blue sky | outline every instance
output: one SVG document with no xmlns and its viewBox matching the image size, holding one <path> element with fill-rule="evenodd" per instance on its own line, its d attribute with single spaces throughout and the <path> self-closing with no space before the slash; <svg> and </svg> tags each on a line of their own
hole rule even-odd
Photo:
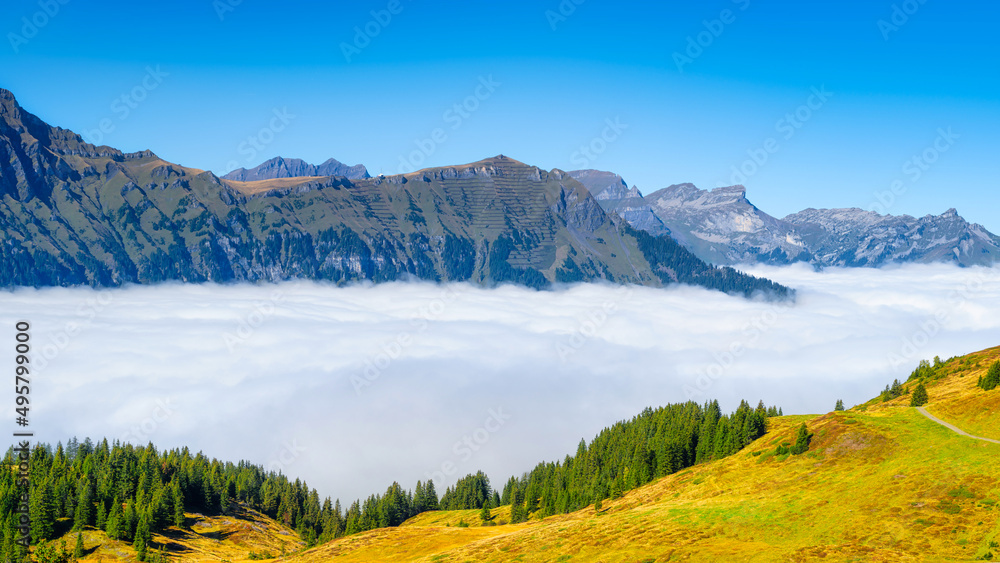
<svg viewBox="0 0 1000 563">
<path fill-rule="evenodd" d="M 365 164 L 373 174 L 473 161 L 501 153 L 544 168 L 614 170 L 647 193 L 673 183 L 692 182 L 706 189 L 741 181 L 755 204 L 777 217 L 808 207 L 858 207 L 915 215 L 938 214 L 950 207 L 1000 233 L 996 179 L 1000 170 L 999 42 L 992 38 L 1000 7 L 992 3 L 941 0 L 804 2 L 754 0 L 658 3 L 593 0 L 454 4 L 380 0 L 345 3 L 198 0 L 156 6 L 130 2 L 102 2 L 99 10 L 79 0 L 8 0 L 0 20 L 0 85 L 13 91 L 22 105 L 45 120 L 126 151 L 150 149 L 169 161 L 223 173 L 235 165 L 251 167 L 274 155 Z"/>
</svg>

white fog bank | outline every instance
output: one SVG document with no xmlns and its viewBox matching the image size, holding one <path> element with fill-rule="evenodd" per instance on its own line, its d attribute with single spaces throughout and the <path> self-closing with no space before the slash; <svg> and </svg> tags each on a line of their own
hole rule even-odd
<svg viewBox="0 0 1000 563">
<path fill-rule="evenodd" d="M 541 461 L 559 459 L 607 425 L 662 403 L 717 398 L 728 411 L 742 398 L 780 405 L 786 414 L 828 412 L 838 398 L 851 405 L 870 399 L 894 378 L 904 379 L 920 359 L 964 354 L 1000 344 L 1000 270 L 939 265 L 880 269 L 755 268 L 751 271 L 799 289 L 794 306 L 741 299 L 688 286 L 664 290 L 583 284 L 545 293 L 513 287 L 486 290 L 467 285 L 393 284 L 339 288 L 304 281 L 272 285 L 169 285 L 108 290 L 53 289 L 0 292 L 0 361 L 13 365 L 15 321 L 30 321 L 36 373 L 32 380 L 32 426 L 42 441 L 64 441 L 71 436 L 118 439 L 167 447 L 184 445 L 228 461 L 246 459 L 304 479 L 322 495 L 348 501 L 384 490 L 393 480 L 410 489 L 418 479 L 436 478 L 439 494 L 458 477 L 483 468 L 497 486 Z M 13 427 L 12 408 L 4 418 Z"/>
</svg>

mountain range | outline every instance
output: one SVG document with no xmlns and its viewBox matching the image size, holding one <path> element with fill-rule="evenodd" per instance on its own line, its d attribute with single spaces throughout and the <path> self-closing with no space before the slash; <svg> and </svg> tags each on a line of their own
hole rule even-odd
<svg viewBox="0 0 1000 563">
<path fill-rule="evenodd" d="M 708 263 L 731 265 L 762 263 L 773 265 L 806 262 L 819 267 L 879 267 L 887 264 L 949 262 L 963 266 L 995 264 L 1000 258 L 1000 238 L 979 225 L 968 223 L 953 208 L 938 216 L 920 217 L 884 215 L 860 209 L 809 209 L 778 219 L 757 208 L 747 199 L 745 187 L 740 185 L 703 190 L 689 183 L 671 185 L 643 197 L 636 187 L 629 188 L 620 175 L 594 170 L 577 170 L 568 173 L 586 186 L 605 209 L 617 213 L 636 228 L 658 235 L 667 233 L 700 258 Z"/>
<path fill-rule="evenodd" d="M 331 158 L 318 165 L 312 165 L 300 159 L 276 157 L 267 161 L 252 169 L 239 168 L 221 177 L 224 179 L 238 181 L 255 181 L 282 178 L 299 177 L 314 177 L 337 176 L 352 179 L 365 179 L 370 177 L 366 167 L 362 165 L 349 166 Z"/>
<path fill-rule="evenodd" d="M 239 181 L 165 161 L 150 151 L 126 153 L 111 147 L 90 145 L 74 132 L 51 126 L 23 109 L 8 90 L 0 90 L 0 255 L 0 286 L 119 285 L 126 283 L 268 281 L 302 278 L 337 282 L 402 280 L 465 281 L 485 285 L 515 283 L 541 289 L 557 282 L 603 281 L 658 286 L 681 282 L 747 295 L 760 291 L 785 295 L 788 288 L 699 260 L 668 237 L 655 237 L 606 212 L 583 185 L 561 170 L 545 171 L 501 155 L 465 165 L 431 168 L 408 174 L 369 178 L 363 167 L 352 167 L 357 178 L 338 176 L 288 176 L 301 173 L 317 174 L 338 168 L 333 160 L 316 167 L 297 160 L 276 159 L 254 169 L 234 172 Z"/>
</svg>

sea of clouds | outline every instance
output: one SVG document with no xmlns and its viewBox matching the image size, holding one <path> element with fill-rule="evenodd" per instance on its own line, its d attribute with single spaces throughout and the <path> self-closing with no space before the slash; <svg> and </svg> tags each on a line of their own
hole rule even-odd
<svg viewBox="0 0 1000 563">
<path fill-rule="evenodd" d="M 439 493 L 461 476 L 483 468 L 500 488 L 509 476 L 531 469 L 536 462 L 560 459 L 604 427 L 648 407 L 681 401 L 718 399 L 728 412 L 743 399 L 781 406 L 786 414 L 828 412 L 839 398 L 849 406 L 870 399 L 895 378 L 905 379 L 920 359 L 945 358 L 1000 345 L 1000 269 L 917 265 L 883 269 L 754 268 L 750 271 L 798 289 L 795 304 L 750 300 L 692 287 L 662 289 L 586 284 L 541 292 L 515 287 L 484 289 L 464 284 L 397 283 L 339 288 L 307 281 L 272 285 L 166 285 L 113 289 L 20 289 L 0 294 L 0 361 L 14 366 L 14 323 L 29 321 L 33 347 L 32 426 L 40 440 L 53 443 L 75 436 L 156 444 L 159 448 L 185 446 L 223 460 L 248 460 L 305 480 L 322 494 L 347 502 L 383 490 L 395 480 L 410 489 L 417 481 L 434 477 Z M 14 429 L 13 395 L 3 422 Z"/>
</svg>

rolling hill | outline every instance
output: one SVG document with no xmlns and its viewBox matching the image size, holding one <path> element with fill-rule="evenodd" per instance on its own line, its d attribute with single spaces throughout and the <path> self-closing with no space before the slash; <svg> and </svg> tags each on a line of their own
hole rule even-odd
<svg viewBox="0 0 1000 563">
<path fill-rule="evenodd" d="M 306 543 L 290 528 L 234 500 L 228 516 L 187 511 L 182 527 L 172 526 L 152 536 L 151 553 L 175 561 L 250 561 L 264 556 L 294 563 L 384 561 L 574 561 L 593 562 L 676 561 L 954 561 L 995 560 L 1000 551 L 1000 445 L 961 435 L 911 408 L 909 392 L 922 382 L 930 393 L 926 411 L 976 435 L 1000 440 L 1000 389 L 986 392 L 977 386 L 978 378 L 1000 359 L 1000 347 L 939 363 L 917 372 L 903 385 L 903 395 L 889 400 L 879 397 L 846 411 L 771 418 L 767 432 L 734 455 L 689 467 L 604 501 L 598 511 L 593 504 L 571 513 L 544 517 L 534 512 L 526 522 L 511 524 L 512 511 L 509 505 L 491 509 L 489 522 L 482 521 L 479 510 L 438 510 L 419 513 L 399 525 L 352 534 L 306 549 Z M 87 526 L 82 532 L 86 561 L 134 561 L 136 552 L 128 543 L 110 539 L 102 530 Z M 785 448 L 795 443 L 804 424 L 811 436 L 807 451 L 797 456 Z M 58 524 L 63 539 L 71 549 L 77 533 L 69 531 L 71 519 Z"/>
<path fill-rule="evenodd" d="M 290 560 L 298 562 L 341 561 L 579 561 L 583 562 L 688 561 L 965 561 L 1000 556 L 1000 445 L 965 438 L 917 413 L 905 396 L 886 402 L 877 399 L 848 411 L 815 416 L 789 416 L 773 419 L 768 433 L 734 456 L 681 471 L 606 502 L 599 513 L 592 506 L 578 512 L 512 525 L 481 526 L 477 510 L 423 513 L 397 528 L 383 529 L 339 539 L 304 552 Z M 987 436 L 1000 437 L 1000 391 L 986 392 L 976 388 L 977 377 L 1000 358 L 1000 347 L 949 361 L 928 380 L 929 412 Z M 802 422 L 814 435 L 808 452 L 802 455 L 774 454 L 779 445 L 793 443 Z M 508 520 L 509 507 L 494 510 L 497 522 Z"/>
</svg>

